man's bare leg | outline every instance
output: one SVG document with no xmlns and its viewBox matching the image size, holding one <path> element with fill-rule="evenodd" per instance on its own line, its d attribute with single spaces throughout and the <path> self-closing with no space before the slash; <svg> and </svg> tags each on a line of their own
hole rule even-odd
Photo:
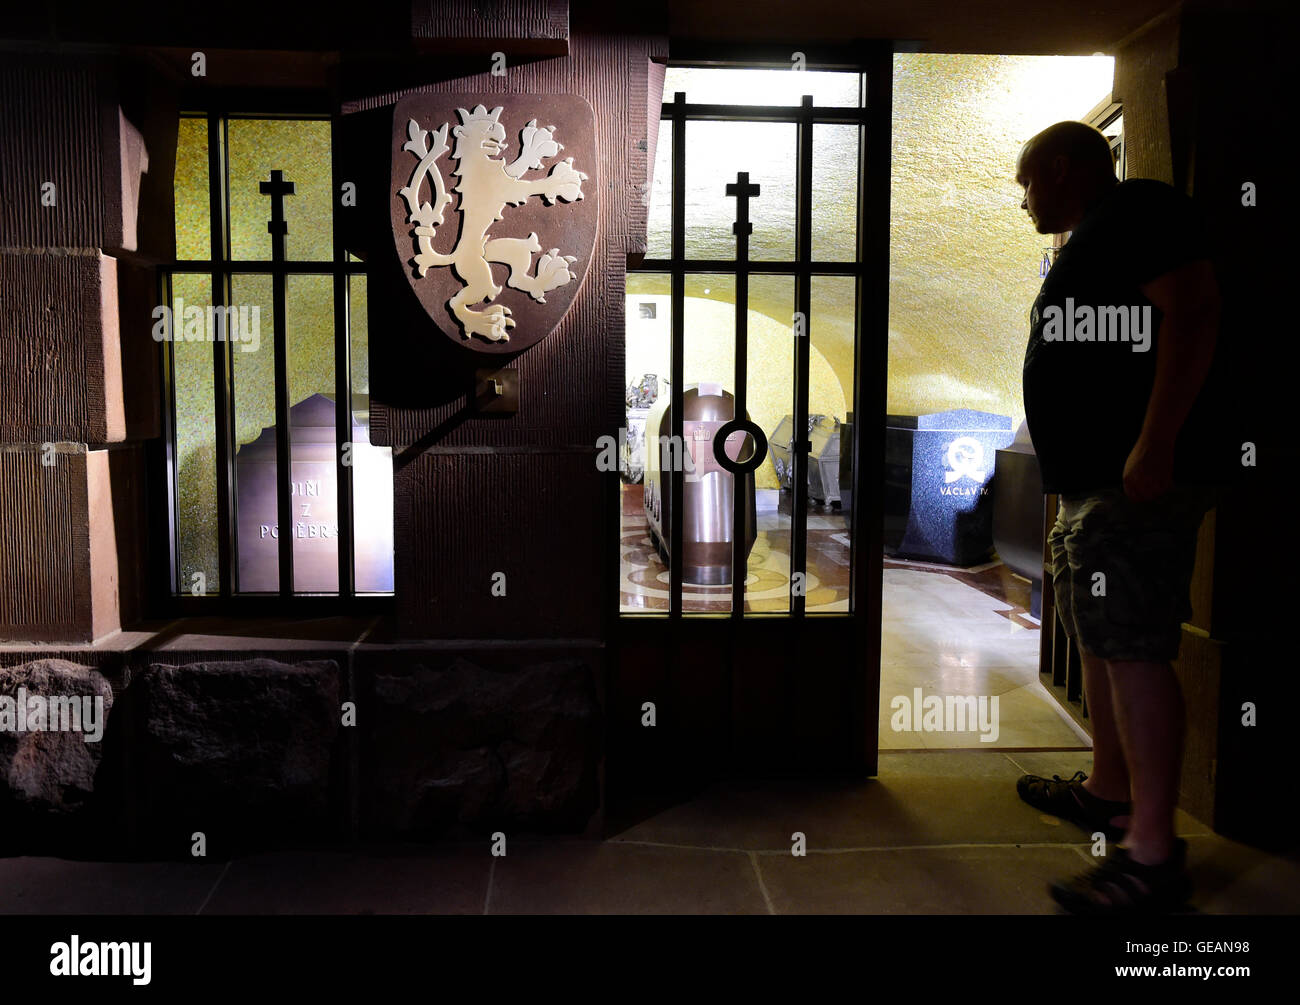
<svg viewBox="0 0 1300 1005">
<path fill-rule="evenodd" d="M 1115 719 L 1111 683 L 1106 661 L 1079 646 L 1082 663 L 1088 714 L 1093 734 L 1093 768 L 1082 787 L 1090 794 L 1102 800 L 1125 802 L 1130 801 L 1130 782 L 1128 768 Z M 1124 826 L 1128 821 L 1127 816 L 1112 818 L 1116 826 Z"/>
<path fill-rule="evenodd" d="M 1130 774 L 1133 811 L 1123 843 L 1132 859 L 1142 864 L 1155 865 L 1164 862 L 1172 851 L 1174 840 L 1174 817 L 1178 796 L 1184 726 L 1184 704 L 1181 690 L 1170 662 L 1109 661 L 1108 666 L 1120 739 Z"/>
</svg>

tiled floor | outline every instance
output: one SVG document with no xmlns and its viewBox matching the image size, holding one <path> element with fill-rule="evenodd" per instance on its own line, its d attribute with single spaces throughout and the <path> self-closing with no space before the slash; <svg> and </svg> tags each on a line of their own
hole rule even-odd
<svg viewBox="0 0 1300 1005">
<path fill-rule="evenodd" d="M 1090 741 L 1040 681 L 1038 670 L 1039 627 L 1015 599 L 1028 603 L 1028 584 L 1024 582 L 1023 597 L 1002 599 L 1008 593 L 999 577 L 1012 578 L 1000 564 L 985 567 L 983 573 L 922 566 L 915 563 L 889 563 L 884 571 L 879 739 L 881 749 L 1024 748 L 1089 749 Z M 922 703 L 931 696 L 983 699 L 991 721 L 995 696 L 998 728 L 939 731 L 895 728 L 916 725 L 916 718 L 907 714 L 915 704 L 918 687 Z"/>
<path fill-rule="evenodd" d="M 687 802 L 621 826 L 604 842 L 509 836 L 504 858 L 491 856 L 489 842 L 429 847 L 410 846 L 265 854 L 225 863 L 95 863 L 30 858 L 0 859 L 0 913 L 557 914 L 827 914 L 1054 914 L 1045 886 L 1053 879 L 1081 871 L 1090 865 L 1088 835 L 1019 801 L 1014 782 L 1023 771 L 1067 774 L 1090 763 L 1087 753 L 947 752 L 882 754 L 878 779 L 849 782 L 734 782 L 718 785 Z M 1195 910 L 1208 914 L 1288 914 L 1300 911 L 1300 855 L 1274 856 L 1215 836 L 1181 813 L 1178 827 L 1189 843 Z M 807 855 L 792 855 L 791 834 L 805 835 Z"/>
</svg>

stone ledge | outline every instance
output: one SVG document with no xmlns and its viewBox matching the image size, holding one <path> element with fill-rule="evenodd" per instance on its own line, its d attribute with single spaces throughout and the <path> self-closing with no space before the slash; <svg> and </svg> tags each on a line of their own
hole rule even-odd
<svg viewBox="0 0 1300 1005">
<path fill-rule="evenodd" d="M 35 659 L 41 654 L 69 652 L 130 653 L 174 651 L 258 651 L 349 650 L 359 652 L 403 652 L 407 651 L 496 653 L 560 651 L 597 651 L 606 649 L 606 642 L 599 638 L 544 638 L 526 639 L 464 638 L 407 638 L 397 635 L 393 618 L 342 616 L 309 620 L 203 616 L 144 622 L 107 634 L 91 642 L 0 640 L 0 665 L 8 652 Z M 0 443 L 0 454 L 7 449 Z"/>
</svg>

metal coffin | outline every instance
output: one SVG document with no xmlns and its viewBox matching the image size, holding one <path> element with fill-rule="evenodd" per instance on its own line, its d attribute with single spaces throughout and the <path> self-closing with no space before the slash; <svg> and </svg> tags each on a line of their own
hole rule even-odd
<svg viewBox="0 0 1300 1005">
<path fill-rule="evenodd" d="M 683 477 L 683 581 L 695 585 L 723 585 L 731 583 L 732 545 L 735 538 L 733 492 L 736 476 L 720 467 L 713 454 L 713 439 L 717 429 L 734 417 L 734 397 L 717 385 L 704 385 L 704 394 L 698 385 L 690 385 L 683 394 L 683 424 L 684 450 L 668 443 L 671 435 L 671 395 L 664 391 L 647 419 L 644 505 L 652 539 L 667 563 L 672 564 L 672 478 Z M 745 553 L 747 558 L 756 538 L 755 482 L 753 472 L 741 476 L 744 495 Z M 747 460 L 753 447 L 743 432 L 731 433 L 724 449 L 732 460 Z"/>
<path fill-rule="evenodd" d="M 813 415 L 809 417 L 809 440 L 811 444 L 808 463 L 808 499 L 814 503 L 839 505 L 840 501 L 840 456 L 841 424 L 833 416 Z M 769 448 L 782 490 L 788 490 L 792 487 L 793 467 L 793 439 L 794 421 L 792 415 L 785 415 L 769 438 Z"/>
</svg>

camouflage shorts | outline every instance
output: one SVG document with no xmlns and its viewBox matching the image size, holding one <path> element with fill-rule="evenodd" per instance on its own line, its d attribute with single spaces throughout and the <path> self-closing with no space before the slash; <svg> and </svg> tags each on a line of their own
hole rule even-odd
<svg viewBox="0 0 1300 1005">
<path fill-rule="evenodd" d="M 1215 504 L 1214 490 L 1183 485 L 1146 504 L 1131 502 L 1120 488 L 1059 498 L 1057 520 L 1048 537 L 1056 609 L 1067 634 L 1082 648 L 1105 659 L 1161 662 L 1175 659 L 1180 648 L 1181 624 L 1192 615 L 1189 596 L 1199 526 L 1206 511 Z"/>
</svg>

